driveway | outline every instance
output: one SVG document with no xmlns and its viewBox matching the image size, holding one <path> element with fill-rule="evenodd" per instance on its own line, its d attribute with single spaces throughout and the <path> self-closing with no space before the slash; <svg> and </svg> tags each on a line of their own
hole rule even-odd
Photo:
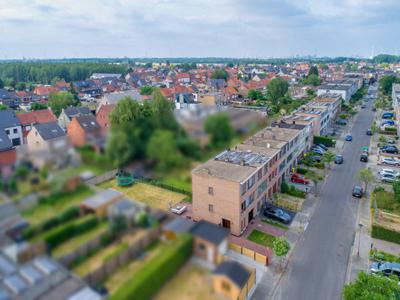
<svg viewBox="0 0 400 300">
<path fill-rule="evenodd" d="M 362 146 L 369 145 L 370 137 L 365 134 L 365 130 L 370 127 L 373 118 L 372 101 L 369 101 L 366 109 L 362 109 L 354 121 L 354 125 L 352 130 L 353 142 L 344 145 L 343 155 L 345 163 L 341 165 L 335 165 L 319 193 L 319 202 L 303 236 L 297 245 L 287 269 L 277 286 L 273 295 L 272 299 L 295 299 L 320 300 L 341 299 L 342 290 L 345 280 L 347 267 L 355 232 L 358 200 L 351 197 L 351 189 L 356 182 L 355 177 L 360 168 L 367 166 L 359 161 L 360 150 Z M 265 299 L 266 295 L 256 294 L 256 299 Z"/>
</svg>

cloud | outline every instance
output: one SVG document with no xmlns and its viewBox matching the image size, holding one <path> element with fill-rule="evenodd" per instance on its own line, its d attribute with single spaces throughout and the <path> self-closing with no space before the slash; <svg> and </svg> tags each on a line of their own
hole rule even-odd
<svg viewBox="0 0 400 300">
<path fill-rule="evenodd" d="M 132 0 L 12 0 L 0 0 L 0 32 L 2 36 L 0 43 L 0 56 L 9 58 L 32 57 L 65 57 L 78 56 L 82 57 L 143 56 L 217 56 L 264 57 L 314 54 L 323 55 L 370 55 L 372 46 L 387 52 L 397 52 L 400 48 L 400 41 L 393 38 L 393 32 L 397 32 L 400 28 L 398 17 L 400 13 L 400 3 L 396 0 L 305 0 L 301 1 L 289 0 Z"/>
</svg>

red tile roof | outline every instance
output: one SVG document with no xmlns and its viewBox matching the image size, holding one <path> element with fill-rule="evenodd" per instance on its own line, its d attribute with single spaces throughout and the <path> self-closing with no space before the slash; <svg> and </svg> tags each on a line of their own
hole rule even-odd
<svg viewBox="0 0 400 300">
<path fill-rule="evenodd" d="M 23 126 L 24 125 L 39 123 L 44 123 L 55 122 L 58 120 L 57 119 L 50 109 L 45 109 L 41 110 L 24 113 L 17 114 L 17 116 Z"/>
</svg>

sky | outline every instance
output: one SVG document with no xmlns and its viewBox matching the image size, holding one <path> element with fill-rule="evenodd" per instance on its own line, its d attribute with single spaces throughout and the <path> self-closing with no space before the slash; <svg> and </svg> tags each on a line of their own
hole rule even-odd
<svg viewBox="0 0 400 300">
<path fill-rule="evenodd" d="M 225 57 L 258 58 L 287 57 L 298 55 L 337 56 L 356 56 L 367 57 L 381 53 L 400 54 L 400 0 L 180 0 L 0 0 L 0 59 L 27 58 L 117 57 Z"/>
</svg>

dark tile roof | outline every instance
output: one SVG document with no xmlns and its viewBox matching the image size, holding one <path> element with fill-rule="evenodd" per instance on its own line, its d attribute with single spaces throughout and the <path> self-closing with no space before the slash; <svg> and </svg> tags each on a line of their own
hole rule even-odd
<svg viewBox="0 0 400 300">
<path fill-rule="evenodd" d="M 92 114 L 89 108 L 84 106 L 79 107 L 75 107 L 71 106 L 64 109 L 65 114 L 70 118 L 81 115 L 90 115 Z"/>
<path fill-rule="evenodd" d="M 2 129 L 10 127 L 20 126 L 20 122 L 16 115 L 14 111 L 10 109 L 6 109 L 8 110 L 0 110 L 0 129 Z"/>
<path fill-rule="evenodd" d="M 240 288 L 241 288 L 245 285 L 248 280 L 250 276 L 250 272 L 246 269 L 240 264 L 234 261 L 224 261 L 214 270 L 213 274 L 224 275 L 226 276 L 234 283 Z"/>
<path fill-rule="evenodd" d="M 80 125 L 86 132 L 90 132 L 98 130 L 100 127 L 100 126 L 97 122 L 95 117 L 92 115 L 83 115 L 76 117 L 76 119 Z"/>
<path fill-rule="evenodd" d="M 197 236 L 212 243 L 216 245 L 219 245 L 229 234 L 229 230 L 223 227 L 207 222 L 208 221 L 201 220 L 192 228 L 191 233 L 195 236 Z"/>
<path fill-rule="evenodd" d="M 49 122 L 51 123 L 47 123 L 37 124 L 33 126 L 37 129 L 37 130 L 42 138 L 45 140 L 49 140 L 55 138 L 62 137 L 60 136 L 65 136 L 65 132 L 62 129 L 58 124 L 57 122 Z"/>
<path fill-rule="evenodd" d="M 4 130 L 0 129 L 0 151 L 5 151 L 11 149 L 13 146 L 11 141 L 8 137 Z"/>
</svg>

